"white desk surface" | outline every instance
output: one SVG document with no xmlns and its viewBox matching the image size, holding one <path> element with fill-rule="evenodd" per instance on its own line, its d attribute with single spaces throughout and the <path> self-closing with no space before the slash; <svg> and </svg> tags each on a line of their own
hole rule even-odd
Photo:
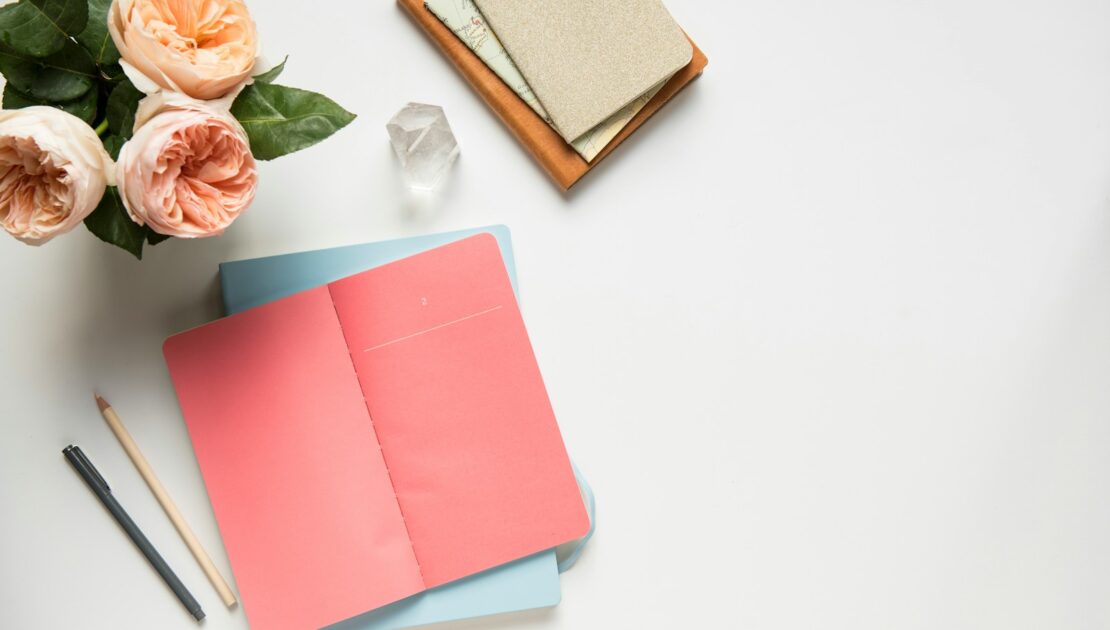
<svg viewBox="0 0 1110 630">
<path fill-rule="evenodd" d="M 444 627 L 542 630 L 596 628 L 1099 629 L 1110 626 L 1110 177 L 1110 3 L 1096 1 L 748 2 L 668 1 L 669 8 L 711 59 L 707 71 L 567 196 L 560 193 L 402 10 L 390 2 L 250 2 L 269 58 L 291 55 L 282 82 L 327 93 L 360 117 L 322 145 L 264 165 L 255 206 L 221 239 L 160 244 L 141 264 L 83 231 L 36 249 L 0 237 L 4 297 L 0 315 L 0 625 L 11 628 L 192 628 L 196 626 L 66 464 L 59 450 L 72 441 L 85 447 L 119 497 L 206 608 L 208 630 L 246 628 L 243 610 L 226 611 L 95 410 L 93 389 L 110 398 L 225 575 L 228 565 L 160 352 L 163 337 L 218 317 L 217 262 L 494 223 L 513 228 L 527 323 L 569 448 L 596 488 L 600 510 L 599 533 L 577 567 L 563 577 L 564 602 L 550 611 Z M 406 198 L 383 125 L 407 100 L 442 104 L 463 152 L 444 189 L 429 203 Z"/>
</svg>

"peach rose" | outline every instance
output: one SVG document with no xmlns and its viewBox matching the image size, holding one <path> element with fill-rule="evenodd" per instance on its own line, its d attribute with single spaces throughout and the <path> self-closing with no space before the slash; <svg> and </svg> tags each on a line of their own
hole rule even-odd
<svg viewBox="0 0 1110 630">
<path fill-rule="evenodd" d="M 98 136 L 84 121 L 62 110 L 45 106 L 33 106 L 24 109 L 0 111 L 0 226 L 19 240 L 32 245 L 40 245 L 80 224 L 98 205 L 108 184 L 113 183 L 113 165 Z"/>
<path fill-rule="evenodd" d="M 141 120 L 137 120 L 135 134 L 121 149 L 116 167 L 118 188 L 125 207 L 133 220 L 142 225 L 147 225 L 160 234 L 187 238 L 219 235 L 249 206 L 254 197 L 257 180 L 256 168 L 246 133 L 236 119 L 226 109 L 176 95 L 167 101 L 157 100 L 160 108 L 151 113 L 148 102 L 140 105 Z"/>
<path fill-rule="evenodd" d="M 206 100 L 223 96 L 248 79 L 255 62 L 258 48 L 254 24 L 243 0 L 113 0 L 108 15 L 108 28 L 124 62 L 163 88 Z"/>
</svg>

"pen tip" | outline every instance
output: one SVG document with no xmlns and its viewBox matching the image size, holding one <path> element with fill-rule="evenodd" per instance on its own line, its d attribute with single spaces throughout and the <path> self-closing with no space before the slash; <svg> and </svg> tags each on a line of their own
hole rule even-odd
<svg viewBox="0 0 1110 630">
<path fill-rule="evenodd" d="M 102 398 L 99 394 L 94 394 L 98 407 L 101 412 L 110 407 L 107 401 Z"/>
</svg>

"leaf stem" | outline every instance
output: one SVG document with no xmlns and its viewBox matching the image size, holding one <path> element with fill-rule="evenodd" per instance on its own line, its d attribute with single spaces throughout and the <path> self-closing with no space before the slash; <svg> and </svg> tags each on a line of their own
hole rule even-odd
<svg viewBox="0 0 1110 630">
<path fill-rule="evenodd" d="M 100 122 L 94 129 L 98 136 L 99 137 L 103 137 L 105 133 L 108 129 L 108 122 L 106 118 Z"/>
</svg>

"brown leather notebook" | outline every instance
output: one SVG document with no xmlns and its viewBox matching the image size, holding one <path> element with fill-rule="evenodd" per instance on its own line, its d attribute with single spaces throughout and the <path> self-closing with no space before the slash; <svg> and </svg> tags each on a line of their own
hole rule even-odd
<svg viewBox="0 0 1110 630">
<path fill-rule="evenodd" d="M 567 190 L 691 81 L 700 75 L 709 60 L 691 40 L 693 55 L 690 63 L 676 73 L 644 107 L 591 162 L 587 162 L 523 101 L 433 14 L 424 7 L 423 0 L 397 0 L 441 49 L 484 100 L 562 189 Z"/>
</svg>

